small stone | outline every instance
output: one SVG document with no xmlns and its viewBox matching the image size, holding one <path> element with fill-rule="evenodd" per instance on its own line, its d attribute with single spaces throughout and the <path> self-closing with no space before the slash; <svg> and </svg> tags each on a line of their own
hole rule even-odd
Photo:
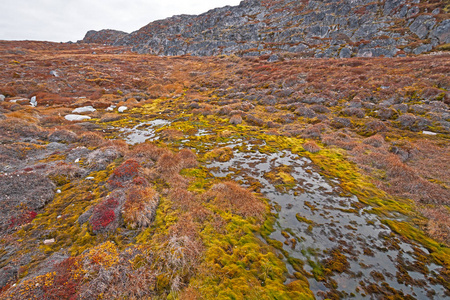
<svg viewBox="0 0 450 300">
<path fill-rule="evenodd" d="M 432 136 L 437 135 L 437 133 L 429 131 L 422 131 L 423 134 L 428 135 L 434 135 Z"/>
<path fill-rule="evenodd" d="M 37 103 L 36 96 L 33 96 L 32 98 L 31 96 L 30 103 L 32 107 L 36 107 L 37 105 Z"/>
<path fill-rule="evenodd" d="M 0 94 L 0 102 L 3 102 L 4 101 L 6 97 L 2 94 Z"/>
<path fill-rule="evenodd" d="M 118 108 L 118 112 L 121 113 L 122 113 L 129 108 L 125 107 L 127 106 L 121 106 Z"/>
<path fill-rule="evenodd" d="M 86 180 L 94 180 L 94 177 L 86 177 Z"/>
<path fill-rule="evenodd" d="M 78 158 L 73 162 L 77 163 L 81 160 Z"/>
<path fill-rule="evenodd" d="M 55 239 L 53 238 L 51 239 L 47 239 L 43 241 L 44 245 L 48 245 L 54 243 L 55 241 Z"/>
<path fill-rule="evenodd" d="M 59 189 L 55 192 L 57 193 L 61 193 L 61 190 Z"/>
</svg>

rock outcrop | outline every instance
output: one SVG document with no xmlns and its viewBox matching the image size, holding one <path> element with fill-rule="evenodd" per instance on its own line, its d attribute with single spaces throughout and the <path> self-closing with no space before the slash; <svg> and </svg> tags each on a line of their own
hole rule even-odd
<svg viewBox="0 0 450 300">
<path fill-rule="evenodd" d="M 91 43 L 112 44 L 116 43 L 118 40 L 126 36 L 128 33 L 121 31 L 114 30 L 108 29 L 104 29 L 106 30 L 94 31 L 96 30 L 91 30 L 87 32 L 82 42 Z"/>
<path fill-rule="evenodd" d="M 283 52 L 299 53 L 309 57 L 343 57 L 360 56 L 364 57 L 377 56 L 393 57 L 410 53 L 418 54 L 430 51 L 440 45 L 450 43 L 450 21 L 444 1 L 394 0 L 377 1 L 367 0 L 313 0 L 309 1 L 279 0 L 243 0 L 239 6 L 217 8 L 200 15 L 180 15 L 153 22 L 130 34 L 90 31 L 82 41 L 88 43 L 102 43 L 129 46 L 136 52 L 168 56 L 183 55 L 187 54 L 200 56 L 236 54 L 242 56 L 257 56 Z"/>
</svg>

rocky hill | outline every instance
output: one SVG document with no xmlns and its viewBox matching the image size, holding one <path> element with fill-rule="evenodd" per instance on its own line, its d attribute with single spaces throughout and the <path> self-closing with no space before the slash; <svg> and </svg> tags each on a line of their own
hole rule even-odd
<svg viewBox="0 0 450 300">
<path fill-rule="evenodd" d="M 318 57 L 384 56 L 389 57 L 428 52 L 434 49 L 445 48 L 450 41 L 449 1 L 391 0 L 376 1 L 368 0 L 327 0 L 323 1 L 307 0 L 298 1 L 288 0 L 243 0 L 239 6 L 218 8 L 197 16 L 193 15 L 180 15 L 153 22 L 130 34 L 108 31 L 89 31 L 82 42 L 132 46 L 135 52 L 170 56 L 187 54 L 203 56 L 235 54 L 245 56 L 255 56 L 285 52 L 299 53 L 303 56 Z"/>
</svg>

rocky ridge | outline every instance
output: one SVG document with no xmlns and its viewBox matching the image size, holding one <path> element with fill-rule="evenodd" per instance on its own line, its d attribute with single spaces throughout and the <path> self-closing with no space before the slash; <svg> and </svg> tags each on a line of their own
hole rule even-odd
<svg viewBox="0 0 450 300">
<path fill-rule="evenodd" d="M 235 7 L 227 6 L 211 10 L 201 15 L 180 15 L 152 22 L 138 30 L 129 34 L 108 30 L 96 32 L 90 30 L 81 42 L 131 46 L 135 52 L 167 56 L 184 55 L 188 54 L 200 56 L 221 55 L 259 56 L 285 52 L 296 53 L 308 57 L 347 57 L 358 56 L 362 57 L 381 56 L 390 57 L 424 53 L 436 49 L 444 49 L 450 41 L 449 5 L 442 1 L 398 0 L 373 1 L 369 0 L 328 0 L 324 1 L 262 0 L 245 0 Z M 275 54 L 271 59 L 277 59 Z"/>
</svg>

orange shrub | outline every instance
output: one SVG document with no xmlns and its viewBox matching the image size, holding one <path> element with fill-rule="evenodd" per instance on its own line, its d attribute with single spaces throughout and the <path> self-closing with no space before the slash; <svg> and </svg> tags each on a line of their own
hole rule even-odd
<svg viewBox="0 0 450 300">
<path fill-rule="evenodd" d="M 122 210 L 122 215 L 124 220 L 126 224 L 133 228 L 140 227 L 148 227 L 154 219 L 159 202 L 159 195 L 153 188 L 149 187 L 145 188 L 137 187 L 133 187 L 128 190 L 126 200 Z"/>
<path fill-rule="evenodd" d="M 363 140 L 363 143 L 366 144 L 370 145 L 377 148 L 382 146 L 385 145 L 385 140 L 383 136 L 379 134 L 377 134 Z"/>
<path fill-rule="evenodd" d="M 198 164 L 196 155 L 192 150 L 188 149 L 182 149 L 175 155 L 180 159 L 181 163 L 181 167 L 182 169 L 187 168 L 192 168 L 197 167 Z"/>
<path fill-rule="evenodd" d="M 35 94 L 39 106 L 44 105 L 52 106 L 55 105 L 70 105 L 73 100 L 72 98 L 66 97 L 61 96 L 61 95 L 44 92 L 38 92 L 40 93 Z"/>
<path fill-rule="evenodd" d="M 88 132 L 83 134 L 79 137 L 79 142 L 83 145 L 87 147 L 98 147 L 104 143 L 106 141 L 105 140 L 102 136 L 97 133 L 92 132 Z"/>
<path fill-rule="evenodd" d="M 182 138 L 183 136 L 183 132 L 179 130 L 173 129 L 165 129 L 161 131 L 161 135 L 164 140 L 170 141 L 174 141 Z"/>
<path fill-rule="evenodd" d="M 17 135 L 23 137 L 42 137 L 47 134 L 44 133 L 42 128 L 34 123 L 27 121 L 23 119 L 15 118 L 8 118 L 6 119 L 0 120 L 0 135 L 7 136 L 13 136 Z"/>
<path fill-rule="evenodd" d="M 313 153 L 319 152 L 321 150 L 320 146 L 319 146 L 313 141 L 309 141 L 304 144 L 303 143 L 303 148 L 307 151 Z"/>
<path fill-rule="evenodd" d="M 185 189 L 179 188 L 172 188 L 169 194 L 169 199 L 173 202 L 175 206 L 183 210 L 187 211 L 192 206 L 195 199 L 193 194 Z"/>
<path fill-rule="evenodd" d="M 169 174 L 178 173 L 181 169 L 181 159 L 178 157 L 169 152 L 160 156 L 157 162 L 157 168 L 159 172 L 163 175 L 165 174 Z"/>
<path fill-rule="evenodd" d="M 154 160 L 152 161 L 157 161 L 163 154 L 168 153 L 168 150 L 161 148 L 158 147 L 153 144 L 147 143 L 143 143 L 137 145 L 130 151 L 129 156 L 133 158 L 137 159 L 141 161 L 145 161 L 149 159 Z"/>
<path fill-rule="evenodd" d="M 231 181 L 216 184 L 204 195 L 221 209 L 229 211 L 240 215 L 244 217 L 252 217 L 261 218 L 265 211 L 265 205 L 261 200 L 257 198 L 248 190 Z"/>
</svg>

